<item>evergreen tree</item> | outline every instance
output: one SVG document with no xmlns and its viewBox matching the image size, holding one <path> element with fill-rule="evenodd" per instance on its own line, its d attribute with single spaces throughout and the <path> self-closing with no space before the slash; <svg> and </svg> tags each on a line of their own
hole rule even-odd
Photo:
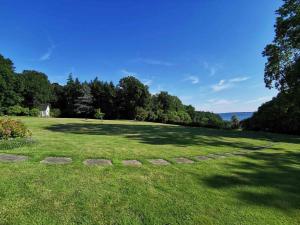
<svg viewBox="0 0 300 225">
<path fill-rule="evenodd" d="M 93 109 L 92 105 L 93 101 L 90 88 L 86 83 L 82 85 L 82 90 L 81 88 L 82 94 L 82 95 L 75 100 L 75 112 L 78 116 L 87 118 L 90 117 L 93 111 Z"/>
</svg>

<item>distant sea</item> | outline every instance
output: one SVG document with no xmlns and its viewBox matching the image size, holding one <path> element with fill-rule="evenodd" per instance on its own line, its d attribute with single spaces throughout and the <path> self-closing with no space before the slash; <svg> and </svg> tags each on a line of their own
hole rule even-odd
<svg viewBox="0 0 300 225">
<path fill-rule="evenodd" d="M 227 113 L 219 113 L 219 114 L 223 120 L 228 121 L 230 121 L 232 116 L 235 115 L 237 116 L 239 120 L 243 120 L 249 118 L 253 115 L 253 112 L 231 112 Z"/>
</svg>

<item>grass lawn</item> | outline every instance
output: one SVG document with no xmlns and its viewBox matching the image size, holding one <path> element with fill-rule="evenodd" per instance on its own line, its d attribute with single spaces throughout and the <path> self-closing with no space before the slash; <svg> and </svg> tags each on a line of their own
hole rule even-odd
<svg viewBox="0 0 300 225">
<path fill-rule="evenodd" d="M 76 119 L 68 119 L 18 118 L 26 123 L 33 133 L 35 144 L 12 149 L 0 149 L 0 153 L 22 154 L 30 157 L 28 161 L 16 163 L 0 163 L 0 224 L 44 225 L 83 224 L 150 224 L 181 224 L 211 225 L 225 224 L 232 225 L 237 224 L 250 225 L 300 224 L 300 137 L 254 132 L 228 131 L 157 124 L 153 123 L 124 121 L 103 121 Z M 250 153 L 245 156 L 237 156 L 203 161 L 192 164 L 175 164 L 173 157 L 185 157 L 191 159 L 195 156 L 213 153 L 230 152 L 247 149 Z M 48 156 L 65 156 L 73 159 L 73 163 L 66 165 L 44 165 L 39 162 Z M 102 167 L 98 166 L 87 166 L 82 163 L 86 158 L 97 158 L 112 159 L 113 166 Z M 170 161 L 172 165 L 162 166 L 151 165 L 146 159 L 160 158 Z M 123 166 L 121 162 L 127 159 L 136 159 L 144 164 L 140 167 Z M 265 146 L 271 143 L 275 145 L 260 151 L 248 150 L 255 146 Z"/>
</svg>

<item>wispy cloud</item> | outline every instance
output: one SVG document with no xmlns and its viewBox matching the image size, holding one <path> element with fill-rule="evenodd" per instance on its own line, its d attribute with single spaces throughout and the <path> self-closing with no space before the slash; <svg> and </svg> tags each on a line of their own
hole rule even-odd
<svg viewBox="0 0 300 225">
<path fill-rule="evenodd" d="M 169 66 L 173 66 L 174 64 L 174 63 L 166 61 L 154 59 L 144 58 L 135 58 L 137 59 L 133 59 L 132 62 L 138 62 L 151 65 Z"/>
<path fill-rule="evenodd" d="M 151 86 L 153 84 L 153 80 L 149 79 L 143 79 L 141 80 L 144 85 Z"/>
<path fill-rule="evenodd" d="M 247 104 L 252 103 L 261 103 L 266 102 L 272 99 L 274 97 L 272 96 L 264 96 L 262 97 L 261 97 L 254 99 L 246 101 L 246 103 L 249 103 Z"/>
<path fill-rule="evenodd" d="M 210 105 L 230 105 L 238 102 L 238 100 L 234 100 L 220 99 L 211 99 L 207 101 Z"/>
<path fill-rule="evenodd" d="M 215 92 L 217 92 L 234 87 L 234 84 L 237 83 L 245 81 L 251 78 L 247 77 L 235 77 L 237 78 L 233 78 L 228 80 L 221 79 L 223 80 L 221 80 L 216 84 L 212 86 L 212 90 Z"/>
<path fill-rule="evenodd" d="M 137 76 L 139 75 L 135 72 L 129 71 L 126 69 L 122 69 L 121 72 L 122 74 L 127 76 L 131 75 L 133 76 Z"/>
<path fill-rule="evenodd" d="M 185 78 L 185 81 L 189 81 L 193 84 L 198 84 L 199 82 L 199 78 L 196 76 L 187 76 L 189 77 Z"/>
<path fill-rule="evenodd" d="M 129 71 L 126 69 L 122 69 L 121 72 L 123 75 L 128 76 L 133 76 L 139 79 L 144 85 L 151 86 L 153 84 L 153 80 L 152 79 L 144 78 L 139 74 L 136 72 Z"/>
<path fill-rule="evenodd" d="M 53 52 L 56 46 L 50 37 L 48 37 L 48 41 L 50 44 L 50 45 L 47 50 L 48 51 L 44 52 L 45 53 L 41 55 L 39 59 L 41 61 L 45 61 L 50 59 Z"/>
<path fill-rule="evenodd" d="M 204 60 L 203 65 L 204 69 L 208 71 L 210 76 L 214 76 L 219 70 L 222 66 L 219 64 L 212 64 L 205 61 Z"/>
</svg>

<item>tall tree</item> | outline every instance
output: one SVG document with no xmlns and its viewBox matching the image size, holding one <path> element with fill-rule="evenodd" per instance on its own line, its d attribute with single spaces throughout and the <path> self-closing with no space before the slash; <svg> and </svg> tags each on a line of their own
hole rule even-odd
<svg viewBox="0 0 300 225">
<path fill-rule="evenodd" d="M 136 118 L 137 108 L 140 107 L 144 108 L 149 103 L 150 95 L 149 90 L 148 92 L 148 87 L 146 86 L 141 82 L 139 80 L 132 76 L 127 76 L 129 77 L 122 78 L 119 82 L 118 86 L 117 87 L 117 99 L 119 110 L 119 114 L 121 118 L 128 119 L 134 119 Z"/>
<path fill-rule="evenodd" d="M 116 109 L 115 111 L 116 104 L 115 106 L 116 90 L 114 85 L 111 81 L 110 83 L 106 82 L 99 81 L 97 77 L 94 80 L 90 82 L 91 93 L 93 97 L 93 107 L 96 109 L 101 108 L 101 112 L 105 113 L 105 118 L 111 119 L 116 118 Z"/>
<path fill-rule="evenodd" d="M 93 111 L 93 109 L 92 105 L 93 101 L 90 88 L 88 85 L 89 84 L 84 83 L 82 86 L 81 91 L 82 93 L 80 97 L 79 97 L 75 100 L 75 104 L 74 106 L 75 112 L 78 116 L 87 118 L 90 117 Z"/>
<path fill-rule="evenodd" d="M 267 62 L 265 66 L 265 73 L 264 78 L 266 87 L 271 88 L 274 86 L 281 91 L 286 91 L 290 89 L 292 83 L 288 81 L 300 80 L 299 79 L 300 74 L 287 73 L 299 58 L 300 54 L 300 0 L 284 0 L 284 3 L 276 12 L 278 16 L 276 19 L 275 30 L 275 37 L 272 43 L 266 46 L 263 52 L 263 56 L 267 57 Z M 287 77 L 290 75 L 297 76 L 297 78 Z"/>
<path fill-rule="evenodd" d="M 1 54 L 0 57 L 0 112 L 6 108 L 10 106 L 16 105 L 20 103 L 22 99 L 19 92 L 22 90 L 18 78 L 15 74 L 14 71 L 14 67 L 12 61 L 9 59 L 4 58 Z"/>
<path fill-rule="evenodd" d="M 74 81 L 72 74 L 70 74 L 68 78 L 67 83 L 64 87 L 64 92 L 66 104 L 64 108 L 62 110 L 61 108 L 62 114 L 62 116 L 70 117 L 74 117 L 76 116 L 75 107 L 75 100 L 82 96 L 82 86 L 80 82 L 77 78 Z"/>
<path fill-rule="evenodd" d="M 30 108 L 37 107 L 38 107 L 42 104 L 49 103 L 53 97 L 52 89 L 50 81 L 49 81 L 47 76 L 43 73 L 35 71 L 29 70 L 24 70 L 20 76 L 22 81 L 24 85 L 23 98 L 23 105 Z"/>
</svg>

